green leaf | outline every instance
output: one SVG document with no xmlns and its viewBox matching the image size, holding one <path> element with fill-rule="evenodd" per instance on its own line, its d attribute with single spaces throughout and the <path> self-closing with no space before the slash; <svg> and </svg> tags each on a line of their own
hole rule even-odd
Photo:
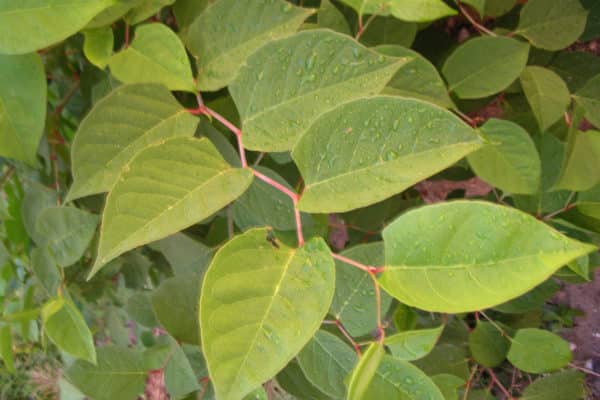
<svg viewBox="0 0 600 400">
<path fill-rule="evenodd" d="M 288 393 L 296 398 L 310 400 L 330 400 L 330 398 L 313 386 L 311 382 L 306 378 L 301 369 L 295 361 L 291 361 L 277 376 L 277 383 Z"/>
<path fill-rule="evenodd" d="M 552 280 L 547 280 L 541 284 L 525 294 L 510 301 L 494 307 L 494 309 L 504 313 L 517 314 L 531 312 L 542 307 L 560 288 L 558 284 Z"/>
<path fill-rule="evenodd" d="M 136 28 L 135 37 L 131 44 L 124 50 L 114 55 L 109 61 L 109 66 L 112 73 L 117 79 L 125 83 L 152 83 L 161 84 L 172 90 L 188 91 L 195 93 L 195 85 L 190 65 L 184 45 L 176 34 L 168 27 L 161 23 L 150 23 Z"/>
<path fill-rule="evenodd" d="M 21 54 L 33 52 L 61 41 L 81 30 L 93 17 L 112 4 L 115 0 L 32 0 L 26 1 L 0 0 L 0 53 L 9 54 Z"/>
<path fill-rule="evenodd" d="M 221 209 L 241 195 L 251 183 L 253 176 L 250 170 L 230 167 L 222 158 L 214 146 L 205 138 L 175 138 L 164 142 L 151 145 L 139 153 L 125 168 L 107 198 L 100 235 L 97 259 L 90 273 L 90 278 L 106 263 L 121 254 L 136 247 L 168 236 L 199 222 Z"/>
<path fill-rule="evenodd" d="M 139 152 L 154 142 L 177 136 L 192 136 L 195 132 L 198 120 L 181 107 L 167 89 L 158 85 L 122 85 L 98 102 L 92 110 L 81 123 L 72 146 L 72 167 L 74 182 L 67 197 L 67 202 L 88 195 L 109 191 L 114 186 L 123 167 Z"/>
<path fill-rule="evenodd" d="M 60 298 L 49 301 L 45 304 L 42 310 L 42 319 L 44 326 L 44 330 L 46 334 L 58 348 L 80 359 L 96 364 L 96 352 L 92 335 L 83 317 L 71 300 Z"/>
<path fill-rule="evenodd" d="M 486 36 L 472 39 L 459 46 L 447 59 L 442 68 L 442 73 L 448 82 L 450 90 L 463 99 L 472 99 L 481 98 L 495 94 L 505 89 L 519 77 L 526 65 L 530 47 L 526 44 L 511 38 Z"/>
<path fill-rule="evenodd" d="M 171 398 L 176 399 L 184 397 L 185 395 L 201 388 L 201 387 L 188 359 L 181 346 L 170 336 L 162 336 L 165 338 L 160 342 L 166 342 L 169 347 L 169 354 L 166 365 L 164 368 L 164 376 L 165 386 Z"/>
<path fill-rule="evenodd" d="M 152 306 L 155 313 L 162 326 L 176 339 L 180 342 L 195 344 L 199 343 L 200 333 L 199 321 L 195 318 L 198 314 L 198 306 L 200 295 L 200 291 L 201 279 L 199 274 L 184 274 L 164 280 L 156 290 L 151 295 Z"/>
<path fill-rule="evenodd" d="M 25 196 L 23 199 L 21 206 L 21 213 L 24 226 L 29 236 L 33 239 L 36 244 L 40 245 L 45 242 L 45 238 L 37 232 L 36 225 L 39 215 L 47 208 L 55 206 L 58 204 L 58 195 L 57 191 L 34 182 L 25 189 Z"/>
<path fill-rule="evenodd" d="M 559 50 L 567 47 L 577 40 L 583 34 L 585 27 L 588 13 L 582 6 L 579 0 L 530 0 L 522 7 L 518 26 L 515 33 L 520 35 L 526 38 L 536 47 L 548 50 Z"/>
<path fill-rule="evenodd" d="M 531 384 L 526 387 L 520 399 L 523 400 L 562 400 L 566 399 L 575 400 L 580 400 L 585 398 L 585 376 L 580 372 L 572 370 L 567 370 L 543 377 L 536 380 Z"/>
<path fill-rule="evenodd" d="M 345 378 L 350 374 L 358 360 L 356 353 L 345 343 L 336 336 L 320 329 L 311 340 L 297 356 L 298 362 L 307 379 L 322 392 L 335 399 L 344 399 L 346 394 Z"/>
<path fill-rule="evenodd" d="M 471 154 L 467 158 L 472 169 L 482 179 L 506 192 L 514 194 L 530 194 L 537 193 L 539 189 L 541 172 L 541 161 L 534 143 L 528 133 L 518 125 L 510 121 L 491 118 L 479 129 L 486 143 L 481 149 Z"/>
<path fill-rule="evenodd" d="M 173 0 L 144 0 L 138 5 L 130 10 L 125 17 L 126 22 L 132 25 L 137 24 L 147 19 L 160 12 L 161 9 L 176 2 Z"/>
<path fill-rule="evenodd" d="M 409 363 L 387 355 L 384 355 L 378 368 L 373 378 L 362 399 L 395 399 L 418 400 L 445 400 L 439 389 L 431 379 L 424 373 L 416 367 Z"/>
<path fill-rule="evenodd" d="M 344 34 L 350 35 L 351 33 L 349 25 L 343 13 L 329 0 L 322 0 L 317 15 L 317 23 L 320 28 L 326 28 Z"/>
<path fill-rule="evenodd" d="M 36 54 L 31 54 L 12 56 L 0 54 L 0 157 L 7 157 L 26 162 L 31 165 L 35 164 L 38 145 L 44 130 L 46 115 L 46 77 L 40 56 Z M 2 21 L 2 8 L 7 6 L 12 0 L 0 1 L 0 44 L 5 37 L 2 31 L 6 26 Z"/>
<path fill-rule="evenodd" d="M 210 4 L 215 2 L 217 0 L 177 0 L 172 7 L 172 10 L 181 33 L 181 37 L 186 37 L 187 31 L 189 27 L 193 22 Z"/>
<path fill-rule="evenodd" d="M 367 46 L 390 45 L 396 45 L 403 46 L 407 48 L 411 46 L 415 39 L 417 32 L 417 23 L 401 21 L 393 17 L 375 17 L 364 32 L 360 37 L 360 42 Z M 376 50 L 383 54 L 396 57 L 405 55 L 392 54 L 383 52 Z"/>
<path fill-rule="evenodd" d="M 382 361 L 385 354 L 385 350 L 383 344 L 380 342 L 373 342 L 364 353 L 349 377 L 348 388 L 348 393 L 347 400 L 360 400 L 366 398 L 379 398 L 377 397 L 370 397 L 366 395 L 368 389 L 375 376 L 380 364 Z"/>
<path fill-rule="evenodd" d="M 448 94 L 448 91 L 445 84 L 434 65 L 418 53 L 414 51 L 398 46 L 386 45 L 376 47 L 376 51 L 389 56 L 402 57 L 407 57 L 412 58 L 408 63 L 398 70 L 384 89 L 382 93 L 396 96 L 420 99 L 437 105 L 444 108 L 453 108 L 453 103 Z"/>
<path fill-rule="evenodd" d="M 87 29 L 92 29 L 110 26 L 118 20 L 124 17 L 127 12 L 138 5 L 147 0 L 117 0 L 112 2 L 113 4 L 96 15 L 86 26 Z"/>
<path fill-rule="evenodd" d="M 36 225 L 36 231 L 39 236 L 45 239 L 43 245 L 48 246 L 56 261 L 61 267 L 66 267 L 70 266 L 79 260 L 85 252 L 94 236 L 98 222 L 98 217 L 83 210 L 73 207 L 50 207 L 42 211 L 39 215 Z"/>
<path fill-rule="evenodd" d="M 400 360 L 411 361 L 425 357 L 434 347 L 443 331 L 444 325 L 438 327 L 429 329 L 411 330 L 402 332 L 386 337 L 385 343 L 394 357 Z"/>
<path fill-rule="evenodd" d="M 276 248 L 268 239 L 269 229 L 253 229 L 231 240 L 217 252 L 206 274 L 201 292 L 200 313 L 202 344 L 211 378 L 219 400 L 239 399 L 272 377 L 290 361 L 314 335 L 326 314 L 333 296 L 335 277 L 334 264 L 326 244 L 321 238 L 313 238 L 298 250 L 281 243 Z"/>
<path fill-rule="evenodd" d="M 125 305 L 125 309 L 130 317 L 136 322 L 146 327 L 153 328 L 159 325 L 156 315 L 152 306 L 152 302 L 150 293 L 145 291 L 136 292 L 129 297 Z"/>
<path fill-rule="evenodd" d="M 574 191 L 583 191 L 593 188 L 600 180 L 600 172 L 598 169 L 598 161 L 600 158 L 600 131 L 589 131 L 583 132 L 573 129 L 569 136 L 565 157 L 562 164 L 560 176 L 554 186 L 553 190 L 562 189 L 568 189 Z"/>
<path fill-rule="evenodd" d="M 379 202 L 448 167 L 466 155 L 480 147 L 480 140 L 466 124 L 449 112 L 431 104 L 416 100 L 393 97 L 374 97 L 346 103 L 319 118 L 301 138 L 293 149 L 292 155 L 305 181 L 305 189 L 299 203 L 300 210 L 311 212 L 343 212 Z"/>
<path fill-rule="evenodd" d="M 503 15 L 509 12 L 515 5 L 517 1 L 515 0 L 462 0 L 461 3 L 468 4 L 474 8 L 478 12 L 481 17 L 487 16 L 494 17 L 498 17 Z"/>
<path fill-rule="evenodd" d="M 291 34 L 296 31 L 306 18 L 312 14 L 313 10 L 297 7 L 282 0 L 270 0 L 262 2 L 258 2 L 251 0 L 221 0 L 212 4 L 196 18 L 189 28 L 186 43 L 189 50 L 197 58 L 198 76 L 198 87 L 204 91 L 215 91 L 230 84 L 248 57 L 256 50 L 269 41 Z"/>
<path fill-rule="evenodd" d="M 177 233 L 158 241 L 148 244 L 152 249 L 161 252 L 174 270 L 175 275 L 179 275 L 189 273 L 194 273 L 203 274 L 210 261 L 212 254 L 212 249 L 201 243 L 182 233 Z"/>
<path fill-rule="evenodd" d="M 476 362 L 486 367 L 495 367 L 501 364 L 505 359 L 510 347 L 510 342 L 501 333 L 496 326 L 489 322 L 478 322 L 474 330 L 469 333 L 469 346 L 472 355 Z"/>
<path fill-rule="evenodd" d="M 572 356 L 569 344 L 560 337 L 553 333 L 543 330 L 530 328 L 518 330 L 513 339 L 507 357 L 512 364 L 523 371 L 531 373 L 543 373 L 557 370 L 567 365 L 571 361 Z"/>
<path fill-rule="evenodd" d="M 439 374 L 451 374 L 464 379 L 465 382 L 469 376 L 469 355 L 465 346 L 461 342 L 460 346 L 448 343 L 438 343 L 430 353 L 424 358 L 415 361 L 414 364 L 428 375 L 431 376 Z"/>
<path fill-rule="evenodd" d="M 84 394 L 95 400 L 130 400 L 135 398 L 144 391 L 148 367 L 142 353 L 133 349 L 110 346 L 97 348 L 97 365 L 78 360 L 66 371 L 66 378 Z"/>
<path fill-rule="evenodd" d="M 536 66 L 527 66 L 521 75 L 520 82 L 528 102 L 531 107 L 542 133 L 550 127 L 561 118 L 563 118 L 565 112 L 571 101 L 569 90 L 560 76 L 548 69 Z"/>
<path fill-rule="evenodd" d="M 52 256 L 46 248 L 34 248 L 32 251 L 30 256 L 31 266 L 33 272 L 44 289 L 49 296 L 54 296 L 60 284 L 61 280 L 56 262 Z"/>
<path fill-rule="evenodd" d="M 580 89 L 573 95 L 574 99 L 585 111 L 585 117 L 593 124 L 600 129 L 600 73 L 591 79 Z"/>
<path fill-rule="evenodd" d="M 265 151 L 283 151 L 290 150 L 300 135 L 321 115 L 343 102 L 379 93 L 401 65 L 407 63 L 407 59 L 386 57 L 364 47 L 347 36 L 326 30 L 309 30 L 265 45 L 250 57 L 230 87 L 230 91 L 240 113 L 244 135 L 244 144 L 249 149 Z"/>
<path fill-rule="evenodd" d="M 514 209 L 490 203 L 477 201 L 457 201 L 422 207 L 406 213 L 385 228 L 383 232 L 386 255 L 386 268 L 378 278 L 384 289 L 403 303 L 430 311 L 457 313 L 480 310 L 505 302 L 528 291 L 545 280 L 561 267 L 576 258 L 596 250 L 596 247 L 568 238 L 533 217 Z"/>
<path fill-rule="evenodd" d="M 458 390 L 465 386 L 465 381 L 459 377 L 449 374 L 437 374 L 439 375 L 432 376 L 431 379 L 440 390 L 445 400 L 459 400 Z"/>
<path fill-rule="evenodd" d="M 552 61 L 547 67 L 558 74 L 565 82 L 570 89 L 571 93 L 575 93 L 583 87 L 592 78 L 597 75 L 600 70 L 600 58 L 593 54 L 581 51 L 564 51 L 556 54 Z"/>
<path fill-rule="evenodd" d="M 350 6 L 360 15 L 368 14 L 387 15 L 392 15 L 397 18 L 406 21 L 427 22 L 457 14 L 457 11 L 447 6 L 445 2 L 441 0 L 340 0 L 344 3 Z"/>
<path fill-rule="evenodd" d="M 0 327 L 0 358 L 3 362 L 6 369 L 9 373 L 14 374 L 15 372 L 14 360 L 13 349 L 13 343 L 11 329 L 9 325 L 5 325 Z"/>
<path fill-rule="evenodd" d="M 83 50 L 86 57 L 91 63 L 102 69 L 105 68 L 113 54 L 114 39 L 114 35 L 111 27 L 102 27 L 100 28 L 90 29 L 83 32 L 85 40 Z"/>
<path fill-rule="evenodd" d="M 339 320 L 353 337 L 362 336 L 374 331 L 377 327 L 376 310 L 377 304 L 375 296 L 373 281 L 369 275 L 363 271 L 336 260 L 336 281 L 334 298 L 330 308 L 329 313 Z M 344 251 L 340 254 L 367 265 L 378 266 L 384 265 L 384 251 L 382 242 L 357 245 Z M 391 304 L 392 298 L 386 293 L 381 293 L 381 311 L 384 316 Z"/>
</svg>

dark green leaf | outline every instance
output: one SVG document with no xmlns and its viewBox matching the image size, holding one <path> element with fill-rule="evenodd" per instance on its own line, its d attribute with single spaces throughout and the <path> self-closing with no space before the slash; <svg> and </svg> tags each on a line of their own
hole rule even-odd
<svg viewBox="0 0 600 400">
<path fill-rule="evenodd" d="M 569 344 L 560 337 L 548 331 L 537 329 L 520 329 L 516 334 L 511 342 L 510 350 L 507 356 L 508 360 L 516 367 L 526 372 L 533 373 L 543 373 L 557 370 L 567 365 L 571 361 L 572 356 Z"/>
</svg>

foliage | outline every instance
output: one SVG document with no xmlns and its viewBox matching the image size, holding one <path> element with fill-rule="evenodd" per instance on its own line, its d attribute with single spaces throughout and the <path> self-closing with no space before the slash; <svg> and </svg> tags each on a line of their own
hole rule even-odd
<svg viewBox="0 0 600 400">
<path fill-rule="evenodd" d="M 563 283 L 589 282 L 600 259 L 600 59 L 582 41 L 600 37 L 600 6 L 587 0 L 33 0 L 0 2 L 0 397 L 114 400 L 153 399 L 382 399 L 431 400 L 539 398 L 573 400 L 585 397 L 584 381 L 567 342 L 558 335 L 572 325 L 575 311 L 547 304 Z"/>
</svg>

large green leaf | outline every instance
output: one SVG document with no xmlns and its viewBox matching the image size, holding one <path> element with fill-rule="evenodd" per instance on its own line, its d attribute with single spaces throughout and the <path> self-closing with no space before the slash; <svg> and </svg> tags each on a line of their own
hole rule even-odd
<svg viewBox="0 0 600 400">
<path fill-rule="evenodd" d="M 0 53 L 9 54 L 21 54 L 33 52 L 59 42 L 83 28 L 93 17 L 115 2 L 115 0 L 30 0 L 26 1 L 0 0 Z"/>
<path fill-rule="evenodd" d="M 585 393 L 585 376 L 580 372 L 573 370 L 567 370 L 543 377 L 538 379 L 526 387 L 522 395 L 521 400 L 562 400 L 566 399 L 573 400 L 579 400 L 584 399 Z"/>
<path fill-rule="evenodd" d="M 453 103 L 448 94 L 448 91 L 445 84 L 434 65 L 418 53 L 412 50 L 400 46 L 386 45 L 376 47 L 377 51 L 388 56 L 401 57 L 407 57 L 412 59 L 398 71 L 389 82 L 383 92 L 384 94 L 421 99 L 438 105 L 445 108 L 453 108 Z"/>
<path fill-rule="evenodd" d="M 402 302 L 425 310 L 454 313 L 479 310 L 505 302 L 526 292 L 542 282 L 568 262 L 598 249 L 594 246 L 570 239 L 531 216 L 514 209 L 490 203 L 477 201 L 457 201 L 418 208 L 399 217 L 383 231 L 386 254 L 386 267 L 379 280 L 384 289 Z"/>
<path fill-rule="evenodd" d="M 511 341 L 511 345 L 507 357 L 512 364 L 523 371 L 531 373 L 543 373 L 557 370 L 565 366 L 571 361 L 572 357 L 571 351 L 568 343 L 559 336 L 551 332 L 539 329 L 528 328 L 519 330 Z"/>
<path fill-rule="evenodd" d="M 208 6 L 189 27 L 187 35 L 186 43 L 190 51 L 197 58 L 199 88 L 205 91 L 215 91 L 231 83 L 249 55 L 264 44 L 274 39 L 286 36 L 296 31 L 306 18 L 314 12 L 312 10 L 300 8 L 282 0 L 270 0 L 257 2 L 253 0 L 220 0 Z"/>
<path fill-rule="evenodd" d="M 152 23 L 138 27 L 133 41 L 126 49 L 114 55 L 109 61 L 109 66 L 112 73 L 117 79 L 125 83 L 151 83 L 162 84 L 171 90 L 175 90 L 195 92 L 195 84 L 188 57 L 183 44 L 177 35 L 165 25 L 160 23 Z"/>
<path fill-rule="evenodd" d="M 383 344 L 380 342 L 372 342 L 362 356 L 350 375 L 348 379 L 348 393 L 347 400 L 359 400 L 372 398 L 365 395 L 372 381 L 385 354 L 385 350 Z"/>
<path fill-rule="evenodd" d="M 495 94 L 505 89 L 519 77 L 526 65 L 530 48 L 527 44 L 511 38 L 486 36 L 472 39 L 459 46 L 447 59 L 442 68 L 442 73 L 448 82 L 450 90 L 454 92 L 458 97 L 466 99 L 481 98 Z"/>
<path fill-rule="evenodd" d="M 96 364 L 96 352 L 92 335 L 85 321 L 77 308 L 70 300 L 63 298 L 58 298 L 45 304 L 42 310 L 42 319 L 44 326 L 44 331 L 49 338 L 55 343 L 58 348 L 76 357 L 90 362 Z"/>
<path fill-rule="evenodd" d="M 66 371 L 66 378 L 84 394 L 95 400 L 129 400 L 137 398 L 144 390 L 148 368 L 143 353 L 132 349 L 112 346 L 97 348 L 97 366 L 84 361 L 77 361 Z"/>
<path fill-rule="evenodd" d="M 410 363 L 385 355 L 382 359 L 380 364 L 375 374 L 362 399 L 390 399 L 423 400 L 444 400 L 443 395 L 433 381 L 422 371 Z"/>
<path fill-rule="evenodd" d="M 377 303 L 376 301 L 373 281 L 368 274 L 354 267 L 336 260 L 336 283 L 334 296 L 329 313 L 339 320 L 353 337 L 362 336 L 374 331 L 377 327 L 376 312 Z M 382 241 L 377 243 L 362 244 L 343 251 L 341 254 L 366 265 L 379 266 L 384 265 L 384 250 Z M 392 303 L 392 298 L 384 292 L 381 296 L 381 308 L 382 316 L 386 313 Z"/>
<path fill-rule="evenodd" d="M 347 36 L 327 30 L 309 30 L 265 45 L 249 58 L 230 88 L 231 93 L 240 113 L 245 137 L 244 142 L 249 149 L 265 151 L 285 151 L 291 149 L 298 138 L 318 116 L 334 108 L 339 103 L 379 93 L 398 69 L 409 60 L 384 56 L 366 48 Z"/>
<path fill-rule="evenodd" d="M 285 366 L 302 348 L 316 332 L 327 312 L 333 296 L 335 277 L 334 264 L 325 241 L 319 238 L 310 239 L 303 247 L 297 249 L 289 247 L 282 243 L 274 244 L 269 241 L 269 229 L 254 229 L 234 238 L 218 251 L 206 274 L 201 291 L 200 313 L 202 344 L 211 378 L 219 400 L 239 399 L 269 379 Z"/>
<path fill-rule="evenodd" d="M 560 76 L 548 69 L 536 66 L 527 66 L 520 77 L 520 82 L 528 102 L 532 109 L 542 133 L 564 116 L 566 110 L 571 101 L 569 90 Z"/>
<path fill-rule="evenodd" d="M 224 161 L 216 149 L 207 138 L 175 138 L 164 142 L 151 145 L 139 153 L 125 168 L 107 198 L 103 216 L 97 258 L 90 275 L 94 275 L 104 264 L 121 254 L 136 247 L 168 236 L 199 222 L 221 209 L 241 195 L 251 183 L 253 176 L 249 169 L 233 168 Z"/>
<path fill-rule="evenodd" d="M 33 165 L 36 160 L 37 148 L 44 129 L 46 114 L 46 78 L 40 55 L 33 54 L 9 56 L 0 54 L 0 157 L 6 157 L 24 161 Z M 12 0 L 0 1 L 0 32 L 2 31 L 4 26 L 1 15 L 2 4 L 12 2 Z M 0 33 L 0 42 L 4 37 L 3 33 Z"/>
<path fill-rule="evenodd" d="M 521 11 L 519 22 L 516 33 L 525 37 L 536 47 L 548 50 L 559 50 L 567 47 L 578 39 L 584 31 L 587 18 L 587 11 L 584 9 L 579 0 L 529 0 L 524 6 Z"/>
<path fill-rule="evenodd" d="M 344 3 L 352 7 L 360 15 L 368 14 L 385 15 L 392 15 L 397 18 L 405 21 L 426 22 L 431 21 L 456 14 L 456 10 L 452 9 L 442 0 L 340 0 Z"/>
<path fill-rule="evenodd" d="M 510 121 L 491 118 L 480 128 L 481 134 L 487 142 L 481 149 L 471 154 L 467 158 L 474 172 L 482 179 L 506 192 L 514 194 L 528 194 L 535 193 L 539 190 L 541 171 L 541 161 L 534 143 L 528 133 L 520 126 Z"/>
<path fill-rule="evenodd" d="M 410 361 L 416 360 L 424 357 L 433 349 L 443 331 L 444 327 L 442 324 L 440 327 L 428 329 L 412 330 L 402 332 L 386 337 L 385 343 L 394 357 L 401 360 Z"/>
<path fill-rule="evenodd" d="M 597 127 L 600 129 L 600 73 L 591 79 L 580 89 L 574 94 L 574 99 L 585 111 L 585 117 Z"/>
<path fill-rule="evenodd" d="M 589 131 L 583 132 L 573 129 L 569 136 L 567 146 L 559 178 L 554 186 L 554 189 L 568 189 L 574 191 L 585 191 L 595 186 L 600 180 L 600 171 L 598 167 L 598 161 L 600 158 L 600 131 Z"/>
<path fill-rule="evenodd" d="M 36 231 L 39 236 L 44 239 L 43 245 L 47 246 L 53 255 L 56 262 L 63 267 L 67 267 L 78 261 L 83 255 L 91 241 L 95 233 L 98 222 L 98 217 L 83 210 L 73 207 L 49 207 L 40 213 L 36 223 Z"/>
<path fill-rule="evenodd" d="M 193 136 L 199 120 L 189 114 L 173 97 L 166 88 L 158 85 L 123 85 L 98 102 L 93 109 L 80 124 L 72 148 L 72 167 L 74 182 L 66 200 L 72 200 L 77 198 L 110 190 L 116 182 L 122 168 L 140 151 L 156 141 L 179 136 Z"/>
<path fill-rule="evenodd" d="M 504 361 L 509 350 L 510 343 L 493 323 L 489 322 L 478 322 L 476 327 L 469 333 L 469 347 L 472 355 L 476 362 L 487 367 L 496 367 Z"/>
<path fill-rule="evenodd" d="M 358 360 L 356 353 L 349 346 L 336 336 L 320 329 L 311 340 L 297 356 L 298 362 L 307 379 L 321 391 L 334 399 L 344 399 L 346 394 L 345 380 L 352 370 Z"/>
<path fill-rule="evenodd" d="M 366 206 L 383 200 L 444 169 L 480 147 L 481 141 L 472 129 L 451 113 L 434 105 L 417 100 L 394 97 L 375 97 L 347 103 L 320 117 L 301 138 L 293 149 L 292 155 L 302 174 L 306 185 L 298 207 L 307 212 L 342 212 Z"/>
</svg>

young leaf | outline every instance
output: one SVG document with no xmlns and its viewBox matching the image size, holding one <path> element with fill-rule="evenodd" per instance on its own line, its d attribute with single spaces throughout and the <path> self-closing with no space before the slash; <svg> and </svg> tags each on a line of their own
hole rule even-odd
<svg viewBox="0 0 600 400">
<path fill-rule="evenodd" d="M 515 33 L 525 37 L 536 47 L 552 51 L 560 50 L 570 45 L 578 39 L 584 31 L 587 18 L 587 11 L 584 9 L 579 0 L 530 0 L 523 7 L 520 15 L 519 24 Z"/>
<path fill-rule="evenodd" d="M 541 161 L 534 143 L 530 136 L 522 127 L 510 121 L 491 118 L 479 129 L 486 143 L 481 149 L 471 154 L 467 158 L 472 170 L 482 179 L 506 192 L 514 194 L 530 194 L 537 193 L 539 189 L 541 172 Z"/>
<path fill-rule="evenodd" d="M 512 341 L 507 357 L 512 364 L 523 371 L 531 373 L 543 373 L 557 370 L 567 365 L 571 361 L 572 356 L 569 344 L 560 337 L 553 333 L 542 329 L 522 329 L 517 332 Z"/>
<path fill-rule="evenodd" d="M 67 201 L 110 190 L 116 182 L 122 168 L 140 151 L 157 141 L 179 136 L 193 136 L 199 120 L 184 110 L 165 87 L 157 85 L 123 85 L 118 88 L 101 100 L 96 105 L 81 123 L 72 146 L 71 155 L 74 181 L 67 197 Z"/>
<path fill-rule="evenodd" d="M 347 36 L 327 30 L 309 30 L 265 45 L 250 57 L 230 87 L 231 94 L 239 110 L 243 126 L 245 146 L 250 149 L 265 151 L 283 151 L 290 150 L 298 138 L 312 123 L 316 118 L 343 102 L 379 93 L 398 69 L 409 60 L 386 57 L 366 48 Z"/>
<path fill-rule="evenodd" d="M 384 289 L 403 303 L 430 311 L 454 313 L 480 310 L 505 302 L 526 292 L 545 280 L 561 267 L 576 258 L 596 250 L 595 246 L 579 242 L 563 235 L 533 217 L 514 209 L 485 202 L 473 201 L 456 201 L 424 207 L 408 212 L 397 219 L 383 231 L 386 255 L 386 268 L 378 279 Z"/>
<path fill-rule="evenodd" d="M 48 247 L 57 264 L 63 267 L 71 266 L 81 258 L 88 247 L 95 233 L 98 222 L 98 217 L 83 210 L 73 207 L 50 207 L 42 211 L 39 215 L 36 225 L 36 231 L 40 238 L 44 238 L 43 245 Z"/>
<path fill-rule="evenodd" d="M 152 83 L 161 84 L 172 90 L 188 91 L 195 94 L 195 85 L 190 65 L 184 45 L 176 34 L 168 27 L 161 23 L 152 23 L 138 27 L 133 41 L 126 49 L 114 55 L 109 61 L 109 66 L 113 75 L 119 80 L 125 83 Z"/>
<path fill-rule="evenodd" d="M 527 66 L 521 75 L 520 82 L 528 102 L 531 107 L 540 128 L 543 133 L 545 131 L 557 121 L 564 116 L 566 110 L 571 101 L 569 91 L 564 81 L 555 73 L 548 69 L 536 66 Z"/>
<path fill-rule="evenodd" d="M 101 228 L 97 259 L 90 273 L 90 278 L 106 263 L 121 254 L 136 247 L 168 236 L 199 222 L 221 209 L 241 195 L 251 183 L 253 176 L 248 169 L 233 168 L 224 161 L 214 146 L 205 138 L 176 138 L 148 146 L 123 168 L 123 171 L 107 198 Z"/>
<path fill-rule="evenodd" d="M 496 367 L 504 361 L 509 350 L 510 342 L 501 333 L 496 326 L 489 322 L 479 322 L 474 330 L 469 333 L 469 346 L 472 355 L 476 362 L 486 367 Z"/>
<path fill-rule="evenodd" d="M 444 1 L 440 0 L 349 0 L 340 0 L 344 3 L 350 6 L 361 16 L 366 14 L 391 15 L 399 19 L 407 21 L 423 22 L 427 22 L 457 14 L 455 9 L 448 7 Z"/>
<path fill-rule="evenodd" d="M 585 111 L 585 117 L 593 124 L 600 129 L 600 74 L 589 80 L 581 89 L 580 89 L 573 95 L 574 99 Z"/>
<path fill-rule="evenodd" d="M 0 0 L 0 53 L 9 54 L 23 54 L 33 52 L 59 42 L 83 28 L 93 17 L 114 3 L 114 0 L 97 0 L 93 1 L 85 0 L 32 0 L 26 1 Z"/>
<path fill-rule="evenodd" d="M 335 399 L 344 399 L 346 394 L 345 378 L 350 374 L 358 360 L 356 354 L 349 346 L 336 336 L 320 329 L 311 340 L 297 356 L 298 363 L 307 379 L 322 392 Z"/>
<path fill-rule="evenodd" d="M 310 212 L 344 212 L 379 202 L 444 169 L 480 147 L 481 141 L 472 129 L 451 113 L 434 105 L 417 100 L 384 96 L 358 100 L 344 104 L 319 118 L 300 139 L 293 149 L 292 155 L 305 181 L 305 189 L 299 203 L 300 210 Z"/>
<path fill-rule="evenodd" d="M 45 73 L 40 56 L 36 54 L 31 54 L 12 56 L 0 54 L 0 157 L 7 157 L 26 162 L 31 165 L 35 165 L 38 146 L 44 129 L 46 114 L 46 93 L 47 89 Z M 0 45 L 5 36 L 2 32 L 6 26 L 2 21 L 2 8 L 9 6 L 12 0 L 0 1 Z"/>
<path fill-rule="evenodd" d="M 309 9 L 300 8 L 282 0 L 270 0 L 262 2 L 258 2 L 251 0 L 220 0 L 207 7 L 189 27 L 186 42 L 188 49 L 197 58 L 198 76 L 198 87 L 204 91 L 215 91 L 228 85 L 233 80 L 248 56 L 264 44 L 274 39 L 286 36 L 296 31 L 306 18 L 314 12 Z"/>
<path fill-rule="evenodd" d="M 546 376 L 538 379 L 526 387 L 520 399 L 523 400 L 562 400 L 566 399 L 575 400 L 579 400 L 584 399 L 585 393 L 585 376 L 580 372 L 572 370 L 568 370 Z"/>
<path fill-rule="evenodd" d="M 505 89 L 519 77 L 526 65 L 530 48 L 527 44 L 511 38 L 486 36 L 471 39 L 458 47 L 447 59 L 442 68 L 442 73 L 448 82 L 450 91 L 454 92 L 459 97 L 463 99 L 472 99 L 481 98 L 495 94 Z"/>
<path fill-rule="evenodd" d="M 268 228 L 250 230 L 232 239 L 217 252 L 206 274 L 201 291 L 200 313 L 202 344 L 208 367 L 218 398 L 225 400 L 237 400 L 247 394 L 277 373 L 296 355 L 313 336 L 327 312 L 333 296 L 335 275 L 334 264 L 326 244 L 320 237 L 309 240 L 303 247 L 296 249 L 279 242 L 270 242 Z"/>
<path fill-rule="evenodd" d="M 92 335 L 85 321 L 74 303 L 70 300 L 62 298 L 58 298 L 45 304 L 42 310 L 42 319 L 45 333 L 56 345 L 60 349 L 76 357 L 90 362 L 96 364 L 96 352 Z"/>
<path fill-rule="evenodd" d="M 98 28 L 86 30 L 83 32 L 84 36 L 84 45 L 83 50 L 86 57 L 91 63 L 102 69 L 105 68 L 113 54 L 114 40 L 114 35 L 111 27 L 101 27 L 103 28 Z"/>
<path fill-rule="evenodd" d="M 411 330 L 402 332 L 386 337 L 385 344 L 390 350 L 393 356 L 399 360 L 412 361 L 422 358 L 431 352 L 443 331 L 444 325 L 438 327 L 429 329 Z"/>
<path fill-rule="evenodd" d="M 347 400 L 361 400 L 365 398 L 373 398 L 365 395 L 374 377 L 385 354 L 384 345 L 380 342 L 373 342 L 364 353 L 349 377 L 348 388 L 348 393 Z"/>
</svg>

